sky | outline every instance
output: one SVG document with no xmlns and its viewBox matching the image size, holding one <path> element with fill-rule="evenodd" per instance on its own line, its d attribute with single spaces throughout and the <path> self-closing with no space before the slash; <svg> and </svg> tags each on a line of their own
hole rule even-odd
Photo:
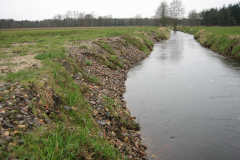
<svg viewBox="0 0 240 160">
<path fill-rule="evenodd" d="M 28 20 L 37 20 L 52 19 L 55 15 L 59 14 L 63 15 L 68 11 L 72 11 L 77 10 L 81 12 L 89 13 L 94 12 L 97 17 L 99 16 L 112 15 L 113 18 L 128 18 L 133 17 L 140 13 L 143 18 L 149 18 L 155 15 L 155 11 L 160 4 L 161 0 L 108 0 L 0 0 L 0 19 Z M 224 3 L 227 7 L 230 2 L 232 4 L 240 2 L 240 0 L 200 0 L 196 1 L 192 0 L 182 0 L 182 2 L 185 7 L 185 18 L 189 11 L 193 9 L 197 9 L 197 12 L 214 7 L 222 7 Z M 166 0 L 168 4 L 172 2 L 172 0 Z"/>
</svg>

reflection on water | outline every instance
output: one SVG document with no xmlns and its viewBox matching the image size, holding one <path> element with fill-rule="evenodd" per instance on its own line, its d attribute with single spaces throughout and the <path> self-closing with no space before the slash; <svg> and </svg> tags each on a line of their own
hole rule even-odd
<svg viewBox="0 0 240 160">
<path fill-rule="evenodd" d="M 143 142 L 148 144 L 148 153 L 149 159 L 185 159 L 195 160 L 210 159 L 238 159 L 240 156 L 240 69 L 240 63 L 223 57 L 207 49 L 202 47 L 194 40 L 193 36 L 179 32 L 171 32 L 171 38 L 155 45 L 151 56 L 135 67 L 129 72 L 129 76 L 126 82 L 127 91 L 124 96 L 127 102 L 127 106 L 131 111 L 132 115 L 137 117 L 142 127 L 141 131 Z"/>
</svg>

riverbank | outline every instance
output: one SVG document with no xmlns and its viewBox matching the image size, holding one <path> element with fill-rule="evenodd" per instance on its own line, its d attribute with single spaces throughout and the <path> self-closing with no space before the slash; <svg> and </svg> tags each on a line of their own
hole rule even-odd
<svg viewBox="0 0 240 160">
<path fill-rule="evenodd" d="M 230 58 L 240 59 L 240 27 L 178 27 L 178 30 L 186 33 L 193 34 L 195 39 L 203 46 L 208 48 L 215 52 Z"/>
<path fill-rule="evenodd" d="M 139 124 L 135 122 L 129 111 L 126 107 L 126 103 L 123 99 L 123 94 L 125 91 L 125 87 L 124 83 L 127 77 L 128 70 L 134 65 L 147 57 L 156 41 L 168 38 L 169 34 L 168 30 L 164 28 L 127 28 L 122 29 L 102 29 L 86 30 L 80 34 L 76 30 L 72 31 L 67 30 L 61 31 L 21 31 L 14 33 L 9 33 L 1 32 L 1 73 L 0 105 L 1 115 L 0 119 L 1 125 L 1 141 L 0 145 L 2 158 L 14 159 L 18 158 L 55 159 L 119 159 L 124 158 L 128 159 L 147 158 L 145 150 L 148 147 L 141 143 L 141 134 L 138 132 L 140 128 Z M 16 64 L 9 64 L 14 58 L 18 59 L 18 57 L 24 60 Z M 25 70 L 19 70 L 22 66 Z M 4 37 L 5 33 L 9 37 Z M 29 59 L 23 58 L 29 56 Z"/>
</svg>

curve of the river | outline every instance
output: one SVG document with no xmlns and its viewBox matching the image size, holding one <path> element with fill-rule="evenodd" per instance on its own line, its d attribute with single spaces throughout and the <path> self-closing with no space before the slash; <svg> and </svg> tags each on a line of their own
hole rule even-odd
<svg viewBox="0 0 240 160">
<path fill-rule="evenodd" d="M 240 159 L 240 63 L 236 61 L 228 59 L 203 47 L 195 41 L 193 35 L 186 34 L 181 32 L 175 32 L 171 31 L 171 39 L 155 44 L 154 49 L 149 57 L 130 70 L 128 74 L 129 76 L 126 82 L 126 92 L 123 96 L 127 102 L 127 107 L 130 109 L 132 116 L 136 116 L 141 126 L 142 141 L 148 145 L 148 155 L 149 159 L 179 160 L 213 160 Z"/>
</svg>

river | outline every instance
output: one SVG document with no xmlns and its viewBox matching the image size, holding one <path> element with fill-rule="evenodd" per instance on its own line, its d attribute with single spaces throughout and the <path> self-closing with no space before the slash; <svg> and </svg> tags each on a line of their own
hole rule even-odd
<svg viewBox="0 0 240 160">
<path fill-rule="evenodd" d="M 167 160 L 230 160 L 240 159 L 240 63 L 234 60 L 230 60 L 206 48 L 202 47 L 199 43 L 195 41 L 193 35 L 171 31 L 171 38 L 162 42 L 155 44 L 150 56 L 139 64 L 134 67 L 129 71 L 126 83 L 126 92 L 123 97 L 127 102 L 127 106 L 130 110 L 132 115 L 137 117 L 136 121 L 140 123 L 143 144 L 148 144 L 147 154 L 150 160 L 160 159 Z"/>
</svg>

